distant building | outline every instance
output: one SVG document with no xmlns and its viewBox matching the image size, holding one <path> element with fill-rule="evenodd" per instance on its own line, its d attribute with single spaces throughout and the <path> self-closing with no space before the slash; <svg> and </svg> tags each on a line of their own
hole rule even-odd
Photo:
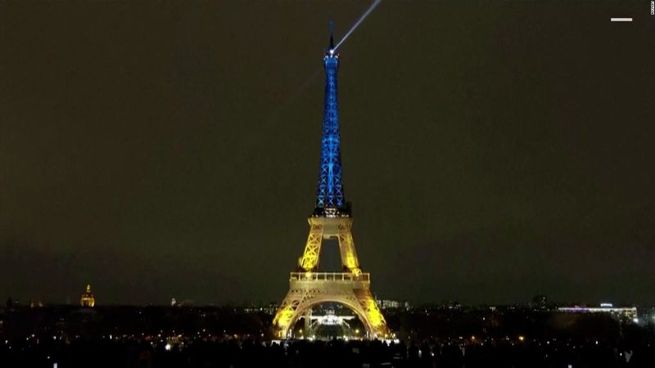
<svg viewBox="0 0 655 368">
<path fill-rule="evenodd" d="M 30 303 L 30 308 L 41 308 L 45 305 L 41 302 L 43 301 L 35 300 L 31 300 Z"/>
<path fill-rule="evenodd" d="M 86 307 L 93 308 L 95 305 L 95 298 L 92 292 L 91 293 L 91 288 L 90 284 L 87 284 L 85 292 L 83 292 L 80 299 L 80 303 L 82 307 Z"/>
<path fill-rule="evenodd" d="M 561 312 L 572 313 L 607 313 L 613 316 L 618 318 L 631 320 L 636 321 L 638 317 L 637 308 L 635 307 L 615 307 L 609 303 L 603 303 L 598 307 L 575 306 L 571 307 L 561 307 L 557 310 Z"/>
<path fill-rule="evenodd" d="M 533 297 L 531 302 L 530 305 L 533 309 L 539 309 L 543 310 L 548 309 L 548 300 L 546 296 L 544 295 L 537 295 Z"/>
<path fill-rule="evenodd" d="M 409 309 L 409 306 L 410 307 L 408 302 L 403 302 L 395 300 L 377 300 L 377 302 L 381 309 L 385 310 L 386 309 L 402 309 L 400 308 Z"/>
</svg>

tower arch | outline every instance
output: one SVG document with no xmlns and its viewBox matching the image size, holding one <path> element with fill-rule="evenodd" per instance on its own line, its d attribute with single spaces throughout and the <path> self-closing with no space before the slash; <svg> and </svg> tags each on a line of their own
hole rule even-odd
<svg viewBox="0 0 655 368">
<path fill-rule="evenodd" d="M 358 302 L 341 297 L 321 297 L 312 300 L 306 303 L 302 303 L 294 312 L 294 314 L 290 321 L 288 326 L 285 331 L 281 331 L 282 335 L 289 338 L 293 328 L 296 324 L 306 313 L 308 311 L 319 305 L 327 303 L 336 303 L 346 307 L 355 314 L 366 330 L 366 336 L 371 338 L 378 337 L 382 338 L 386 336 L 379 336 L 379 331 L 371 323 L 366 313 Z"/>
</svg>

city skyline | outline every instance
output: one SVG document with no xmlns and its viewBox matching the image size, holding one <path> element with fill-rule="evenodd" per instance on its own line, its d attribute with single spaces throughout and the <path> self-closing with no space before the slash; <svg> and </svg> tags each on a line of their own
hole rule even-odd
<svg viewBox="0 0 655 368">
<path fill-rule="evenodd" d="M 319 158 L 323 89 L 319 60 L 325 49 L 326 20 L 333 18 L 340 37 L 370 2 L 344 3 L 221 4 L 173 3 L 165 5 L 90 4 L 77 8 L 64 4 L 48 4 L 52 13 L 28 4 L 0 4 L 0 27 L 5 24 L 0 47 L 13 51 L 0 60 L 0 288 L 0 297 L 60 303 L 78 298 L 83 285 L 91 284 L 100 304 L 167 304 L 172 297 L 210 304 L 277 301 L 288 285 L 285 277 L 306 239 L 304 220 L 312 211 Z M 354 232 L 363 266 L 374 275 L 377 296 L 419 303 L 455 300 L 471 304 L 526 302 L 539 293 L 555 300 L 654 304 L 652 266 L 655 259 L 655 220 L 653 114 L 647 91 L 654 85 L 651 21 L 616 25 L 607 20 L 627 5 L 601 1 L 593 7 L 580 3 L 550 5 L 520 2 L 481 6 L 436 2 L 382 3 L 371 18 L 339 50 L 348 67 L 339 73 L 344 183 L 355 214 Z M 140 18 L 134 8 L 149 14 Z"/>
</svg>

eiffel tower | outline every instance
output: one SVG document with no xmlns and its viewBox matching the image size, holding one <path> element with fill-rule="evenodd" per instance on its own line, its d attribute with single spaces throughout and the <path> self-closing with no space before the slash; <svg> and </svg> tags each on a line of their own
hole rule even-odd
<svg viewBox="0 0 655 368">
<path fill-rule="evenodd" d="M 303 254 L 299 259 L 297 272 L 290 272 L 290 287 L 273 320 L 273 326 L 276 337 L 282 339 L 291 337 L 291 329 L 299 318 L 310 313 L 313 306 L 324 303 L 340 303 L 352 310 L 365 326 L 367 337 L 371 339 L 389 337 L 390 333 L 385 320 L 370 290 L 370 274 L 361 271 L 351 231 L 353 221 L 350 204 L 345 199 L 342 180 L 339 121 L 337 94 L 337 73 L 339 65 L 339 56 L 334 49 L 333 35 L 330 35 L 330 46 L 323 59 L 326 76 L 323 125 L 322 130 L 320 170 L 314 213 L 308 218 L 309 226 L 309 233 Z M 342 272 L 319 272 L 318 268 L 321 246 L 324 240 L 337 238 L 341 258 Z"/>
</svg>

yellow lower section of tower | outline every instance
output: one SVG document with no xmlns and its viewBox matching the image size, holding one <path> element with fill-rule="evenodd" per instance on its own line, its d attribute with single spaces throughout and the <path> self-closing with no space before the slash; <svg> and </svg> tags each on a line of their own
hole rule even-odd
<svg viewBox="0 0 655 368">
<path fill-rule="evenodd" d="M 364 272 L 357 275 L 348 272 L 337 273 L 318 272 L 314 273 L 292 272 L 290 279 L 290 289 L 279 308 L 273 321 L 274 333 L 276 337 L 282 339 L 290 337 L 291 328 L 305 312 L 315 305 L 331 302 L 343 304 L 354 312 L 366 327 L 368 339 L 378 338 L 382 339 L 391 337 L 385 320 L 377 305 L 370 291 L 370 274 Z"/>
<path fill-rule="evenodd" d="M 351 231 L 352 217 L 311 217 L 307 220 L 311 226 L 303 254 L 298 263 L 300 272 L 292 272 L 290 279 L 290 289 L 278 310 L 273 322 L 275 335 L 279 338 L 287 338 L 290 334 L 290 329 L 301 316 L 314 305 L 329 302 L 341 303 L 353 311 L 359 318 L 365 326 L 369 338 L 389 338 L 390 333 L 385 320 L 370 290 L 370 274 L 361 271 Z M 316 272 L 319 264 L 322 241 L 331 238 L 338 238 L 342 266 L 345 272 Z"/>
</svg>

